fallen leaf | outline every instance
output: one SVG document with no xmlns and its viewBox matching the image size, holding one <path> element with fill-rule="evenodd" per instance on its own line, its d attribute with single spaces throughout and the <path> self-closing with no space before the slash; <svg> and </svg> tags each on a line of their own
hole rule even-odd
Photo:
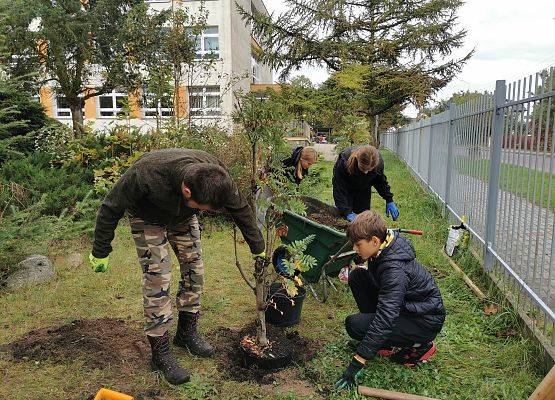
<svg viewBox="0 0 555 400">
<path fill-rule="evenodd" d="M 288 226 L 286 225 L 280 225 L 276 230 L 276 236 L 280 237 L 284 237 L 287 236 L 288 232 Z"/>
<path fill-rule="evenodd" d="M 484 307 L 484 314 L 487 315 L 491 315 L 496 314 L 499 310 L 498 306 L 496 304 L 492 304 L 492 305 Z"/>
<path fill-rule="evenodd" d="M 497 332 L 496 331 L 495 336 L 502 338 L 503 337 L 513 337 L 517 335 L 517 331 L 514 329 L 509 329 L 509 330 Z"/>
</svg>

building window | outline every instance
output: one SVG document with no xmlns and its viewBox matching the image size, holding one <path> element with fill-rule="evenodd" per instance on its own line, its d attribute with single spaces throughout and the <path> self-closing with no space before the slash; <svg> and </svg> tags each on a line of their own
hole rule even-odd
<svg viewBox="0 0 555 400">
<path fill-rule="evenodd" d="M 154 94 L 148 94 L 148 93 L 143 96 L 143 103 L 142 105 L 145 117 L 149 118 L 160 117 L 169 117 L 173 116 L 173 100 L 172 96 L 168 95 L 163 96 L 158 100 Z"/>
<path fill-rule="evenodd" d="M 122 114 L 122 111 L 125 106 L 127 102 L 127 94 L 116 92 L 115 90 L 110 93 L 99 96 L 99 113 L 101 117 L 114 117 Z"/>
<path fill-rule="evenodd" d="M 220 86 L 191 86 L 189 89 L 189 111 L 191 116 L 211 117 L 221 115 L 221 109 Z"/>
<path fill-rule="evenodd" d="M 253 84 L 257 84 L 260 83 L 260 68 L 258 62 L 255 57 L 253 57 L 251 56 L 252 76 L 252 82 Z"/>
<path fill-rule="evenodd" d="M 65 96 L 57 95 L 56 94 L 55 101 L 56 99 L 55 104 L 56 108 L 55 113 L 56 117 L 63 118 L 71 118 L 72 114 L 69 105 Z M 84 116 L 84 106 L 82 109 L 82 113 Z"/>
<path fill-rule="evenodd" d="M 209 26 L 204 29 L 201 34 L 194 37 L 196 44 L 196 59 L 218 59 L 220 55 L 219 52 L 219 32 L 217 26 Z"/>
<path fill-rule="evenodd" d="M 254 92 L 254 98 L 260 101 L 268 101 L 269 99 L 269 97 L 266 91 L 258 91 Z"/>
</svg>

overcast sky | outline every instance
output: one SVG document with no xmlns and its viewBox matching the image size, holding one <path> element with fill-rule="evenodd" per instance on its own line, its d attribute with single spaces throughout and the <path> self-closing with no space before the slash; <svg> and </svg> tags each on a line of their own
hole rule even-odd
<svg viewBox="0 0 555 400">
<path fill-rule="evenodd" d="M 464 90 L 493 91 L 496 79 L 506 79 L 508 83 L 539 71 L 545 67 L 555 65 L 555 0 L 468 0 L 459 11 L 459 24 L 468 31 L 464 47 L 456 51 L 455 56 L 462 56 L 474 48 L 475 52 L 462 71 L 452 82 L 438 93 L 437 99 L 447 99 L 452 93 Z M 315 84 L 324 81 L 328 75 L 327 70 L 320 68 L 306 67 L 295 74 L 306 74 Z M 286 5 L 284 0 L 264 0 L 269 12 L 278 13 L 285 10 Z M 407 107 L 405 113 L 410 116 L 416 116 L 416 110 L 412 107 Z"/>
</svg>

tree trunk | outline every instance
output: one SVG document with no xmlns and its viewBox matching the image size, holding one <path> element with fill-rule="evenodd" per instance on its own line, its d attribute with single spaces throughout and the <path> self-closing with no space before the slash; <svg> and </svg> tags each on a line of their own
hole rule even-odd
<svg viewBox="0 0 555 400">
<path fill-rule="evenodd" d="M 265 318 L 265 263 L 257 262 L 255 265 L 255 274 L 254 274 L 256 281 L 255 288 L 256 296 L 257 318 L 257 343 L 262 347 L 268 346 L 268 342 Z"/>
<path fill-rule="evenodd" d="M 375 115 L 374 124 L 374 136 L 373 134 L 374 146 L 377 148 L 379 148 L 378 126 L 379 122 L 379 116 L 377 115 Z"/>
<path fill-rule="evenodd" d="M 251 174 L 251 195 L 248 200 L 251 206 L 251 208 L 255 213 L 257 213 L 256 194 L 257 187 L 256 182 L 256 175 L 258 167 L 257 164 L 257 148 L 256 143 L 253 144 L 251 149 L 252 153 L 251 155 L 252 157 L 251 161 L 252 165 Z"/>
<path fill-rule="evenodd" d="M 255 279 L 256 309 L 257 307 L 257 343 L 261 346 L 267 346 L 268 344 L 265 316 L 265 289 L 266 285 L 265 278 L 266 274 L 265 273 L 266 264 L 261 262 L 256 262 L 254 275 Z M 257 158 L 257 146 L 254 142 L 251 149 L 252 153 L 251 186 L 251 202 L 252 208 L 257 216 L 257 205 L 255 200 L 256 188 Z"/>
<path fill-rule="evenodd" d="M 175 125 L 178 130 L 180 126 L 181 110 L 181 98 L 179 88 L 180 90 L 181 75 L 182 77 L 181 70 L 181 66 L 174 64 L 173 68 L 174 70 L 174 110 L 174 117 Z"/>
<path fill-rule="evenodd" d="M 85 135 L 84 124 L 84 118 L 82 110 L 82 105 L 79 100 L 78 105 L 70 104 L 70 108 L 72 116 L 72 126 L 75 139 L 76 138 L 81 138 Z"/>
</svg>

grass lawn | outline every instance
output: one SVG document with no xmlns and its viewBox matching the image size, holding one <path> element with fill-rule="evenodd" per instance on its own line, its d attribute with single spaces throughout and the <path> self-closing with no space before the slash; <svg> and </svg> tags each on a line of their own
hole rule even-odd
<svg viewBox="0 0 555 400">
<path fill-rule="evenodd" d="M 516 194 L 542 207 L 549 208 L 547 207 L 555 208 L 555 185 L 553 183 L 550 191 L 549 182 L 554 180 L 554 175 L 549 173 L 549 161 L 546 157 L 544 169 L 548 170 L 547 172 L 516 165 L 501 163 L 500 170 L 500 189 L 509 192 Z M 489 181 L 489 160 L 469 158 L 470 157 L 456 156 L 457 169 L 462 173 L 485 181 Z M 537 164 L 541 166 L 540 160 Z"/>
<path fill-rule="evenodd" d="M 438 206 L 412 178 L 407 169 L 389 153 L 384 153 L 386 169 L 401 215 L 395 226 L 425 230 L 425 236 L 412 238 L 420 261 L 427 266 L 438 282 L 449 314 L 444 329 L 437 339 L 438 351 L 428 364 L 413 370 L 379 359 L 369 361 L 361 383 L 370 386 L 413 393 L 443 399 L 523 399 L 528 397 L 543 377 L 535 345 L 521 334 L 513 311 L 500 304 L 498 313 L 486 317 L 480 303 L 441 255 L 448 224 L 441 216 Z M 42 399 L 85 399 L 102 387 L 124 391 L 141 399 L 268 399 L 325 398 L 340 399 L 357 398 L 353 392 L 333 393 L 333 384 L 346 366 L 352 355 L 345 347 L 347 338 L 343 324 L 345 317 L 355 311 L 355 305 L 346 287 L 338 282 L 339 292 L 333 292 L 327 304 L 320 304 L 308 296 L 299 328 L 301 335 L 320 342 L 321 349 L 313 360 L 302 366 L 293 366 L 274 374 L 273 382 L 262 385 L 250 382 L 236 382 L 223 376 L 215 361 L 198 359 L 183 351 L 176 351 L 181 363 L 193 372 L 192 383 L 178 387 L 170 387 L 146 367 L 137 368 L 133 374 L 125 374 L 118 368 L 95 369 L 84 359 L 69 356 L 63 360 L 12 360 L 9 353 L 0 352 L 0 398 L 13 400 Z M 48 250 L 56 262 L 58 277 L 53 282 L 30 289 L 0 294 L 1 323 L 0 346 L 14 341 L 32 330 L 84 318 L 121 317 L 140 335 L 142 319 L 141 277 L 129 229 L 122 225 L 117 230 L 111 268 L 106 274 L 93 274 L 86 263 L 77 268 L 67 265 L 66 256 L 75 250 L 87 255 L 91 244 L 87 240 L 67 242 Z M 206 292 L 203 298 L 204 316 L 201 321 L 201 330 L 214 337 L 221 327 L 241 327 L 253 320 L 254 299 L 235 268 L 230 229 L 210 225 L 205 228 L 203 243 L 206 272 Z M 476 262 L 461 260 L 469 275 L 485 289 Z M 247 265 L 250 257 L 246 244 L 240 244 L 243 265 Z M 374 195 L 373 209 L 384 212 L 385 203 Z M 320 190 L 323 199 L 331 200 L 331 188 L 327 186 Z M 330 177 L 331 163 L 326 163 L 322 169 Z M 174 273 L 173 291 L 177 287 L 178 273 Z M 496 294 L 491 288 L 490 294 L 494 299 Z M 106 338 L 113 332 L 105 331 Z"/>
</svg>

